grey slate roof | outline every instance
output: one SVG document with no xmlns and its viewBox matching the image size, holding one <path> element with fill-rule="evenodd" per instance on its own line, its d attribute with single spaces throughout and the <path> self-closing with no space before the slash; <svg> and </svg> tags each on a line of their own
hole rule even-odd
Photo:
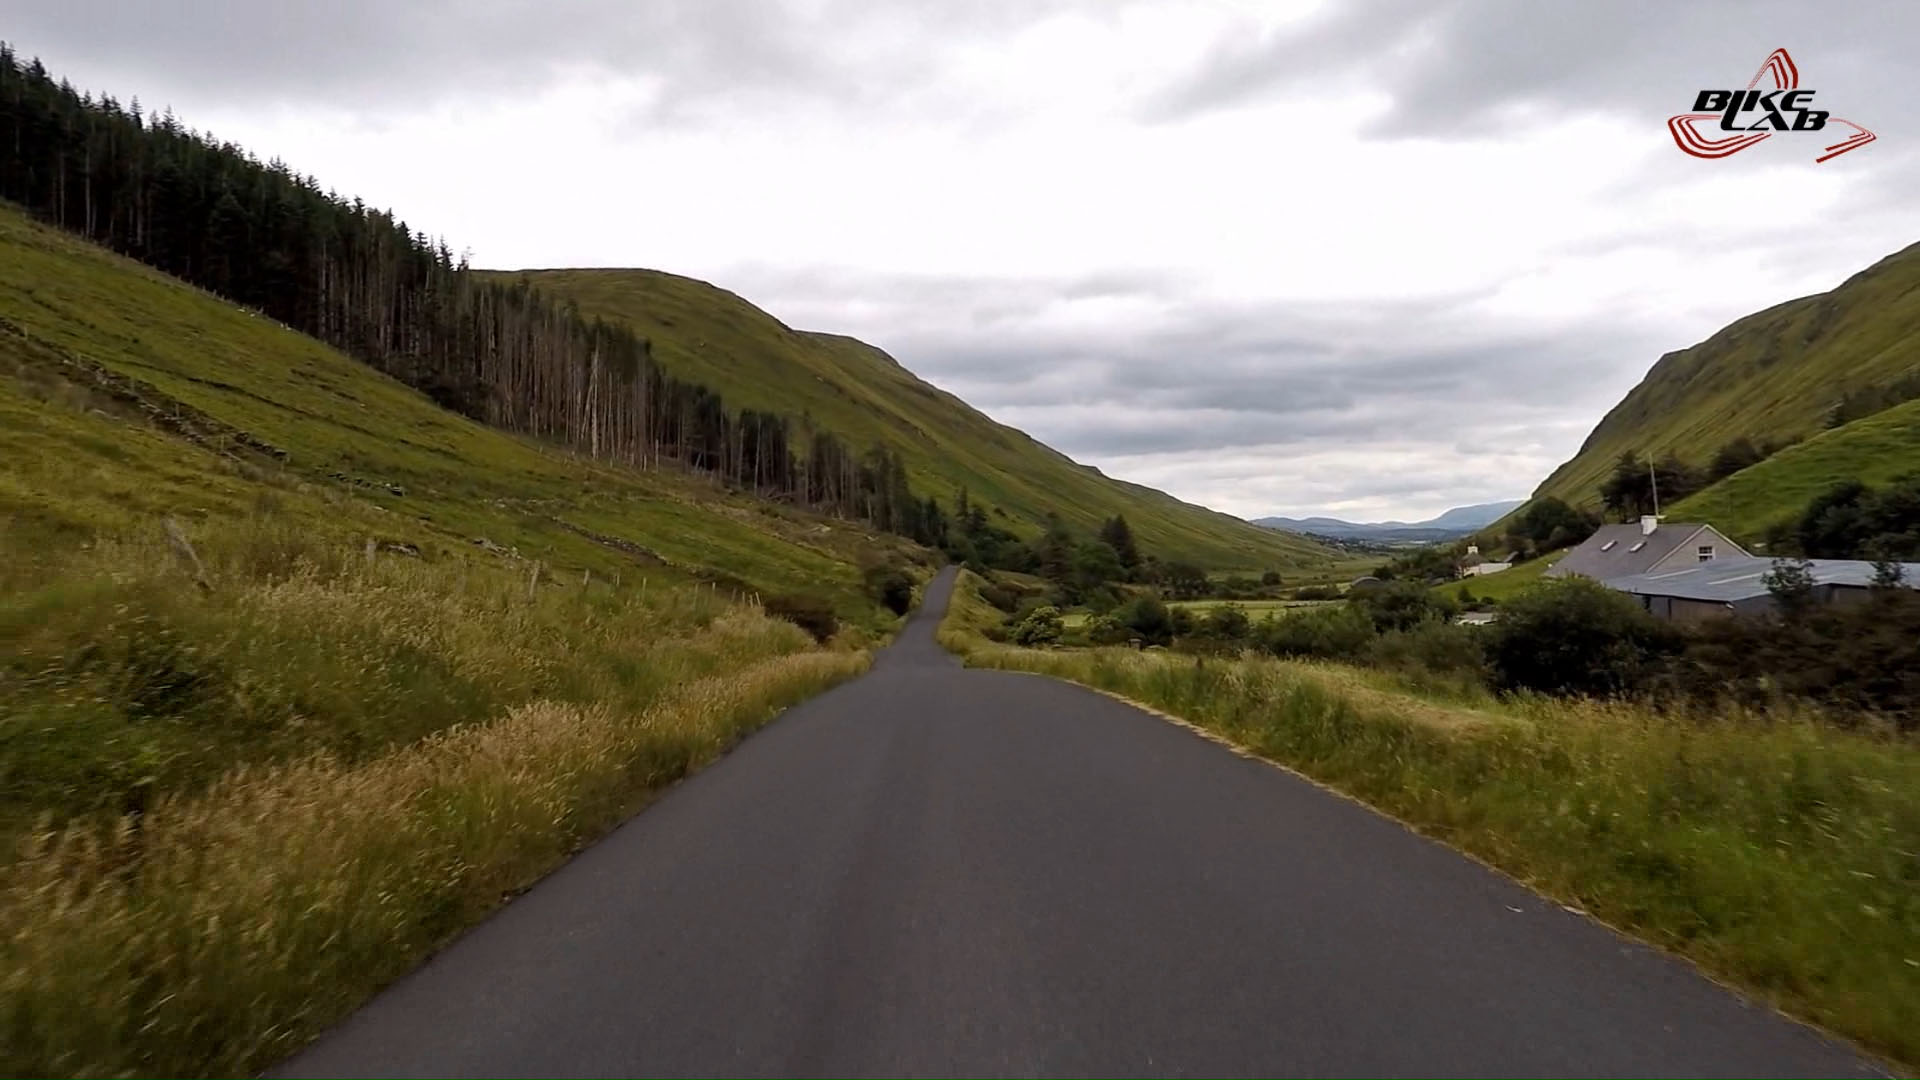
<svg viewBox="0 0 1920 1080">
<path fill-rule="evenodd" d="M 1661 560 L 1685 545 L 1708 526 L 1697 523 L 1662 523 L 1650 534 L 1644 534 L 1639 523 L 1605 525 L 1561 559 L 1545 576 L 1554 577 L 1578 575 L 1601 581 L 1648 572 Z M 1747 556 L 1744 551 L 1726 541 L 1729 555 L 1736 558 Z M 1717 547 L 1724 543 L 1717 535 L 1713 541 Z"/>
<path fill-rule="evenodd" d="M 1682 568 L 1604 580 L 1608 587 L 1637 595 L 1662 596 L 1713 602 L 1735 603 L 1767 596 L 1769 591 L 1762 578 L 1773 567 L 1770 559 L 1746 557 L 1719 559 Z M 1864 588 L 1871 585 L 1875 569 L 1870 561 L 1818 559 L 1809 561 L 1814 584 Z M 1920 589 L 1920 563 L 1903 563 L 1905 587 Z"/>
</svg>

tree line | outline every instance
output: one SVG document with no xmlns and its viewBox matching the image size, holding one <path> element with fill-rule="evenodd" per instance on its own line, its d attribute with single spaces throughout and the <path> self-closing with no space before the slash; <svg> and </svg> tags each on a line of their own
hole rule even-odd
<svg viewBox="0 0 1920 1080">
<path fill-rule="evenodd" d="M 446 246 L 382 210 L 340 196 L 277 160 L 262 163 L 241 148 L 185 127 L 168 112 L 150 116 L 139 104 L 81 93 L 0 42 L 0 195 L 41 218 L 312 336 L 424 392 L 441 405 L 490 425 L 540 438 L 591 456 L 639 468 L 671 464 L 715 476 L 732 485 L 936 544 L 944 543 L 944 517 L 934 500 L 914 497 L 899 455 L 881 445 L 861 452 L 834 435 L 771 412 L 731 409 L 705 385 L 671 376 L 654 359 L 649 340 L 546 297 L 526 283 L 483 279 Z"/>
</svg>

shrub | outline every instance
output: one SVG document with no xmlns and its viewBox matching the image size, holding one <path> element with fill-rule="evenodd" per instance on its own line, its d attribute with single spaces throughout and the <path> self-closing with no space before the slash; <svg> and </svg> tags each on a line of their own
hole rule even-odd
<svg viewBox="0 0 1920 1080">
<path fill-rule="evenodd" d="M 1352 605 L 1341 605 L 1283 616 L 1270 616 L 1253 629 L 1253 641 L 1257 647 L 1276 656 L 1353 659 L 1359 657 L 1376 634 L 1370 617 Z"/>
<path fill-rule="evenodd" d="M 1238 606 L 1229 604 L 1216 607 L 1201 621 L 1197 631 L 1207 636 L 1227 641 L 1242 641 L 1250 634 L 1251 624 L 1246 612 Z"/>
<path fill-rule="evenodd" d="M 1680 650 L 1681 634 L 1644 611 L 1630 597 L 1584 578 L 1565 578 L 1536 584 L 1507 602 L 1488 636 L 1488 661 L 1496 688 L 1559 694 L 1613 696 L 1649 689 L 1667 657 Z"/>
<path fill-rule="evenodd" d="M 1169 645 L 1176 634 L 1176 629 L 1173 614 L 1162 601 L 1152 596 L 1141 596 L 1113 612 L 1112 617 L 1122 625 L 1126 627 L 1146 645 Z"/>
<path fill-rule="evenodd" d="M 1000 611 L 1010 614 L 1017 609 L 1019 602 L 1018 598 L 1012 591 L 984 579 L 978 588 L 981 598 Z"/>
<path fill-rule="evenodd" d="M 1033 610 L 1012 629 L 1011 638 L 1016 645 L 1029 646 L 1052 644 L 1059 641 L 1063 632 L 1063 623 L 1058 609 L 1050 605 L 1044 605 Z"/>
<path fill-rule="evenodd" d="M 1450 618 L 1457 613 L 1457 604 L 1445 594 L 1435 592 L 1416 582 L 1398 581 L 1381 588 L 1362 591 L 1349 598 L 1349 605 L 1355 607 L 1371 621 L 1376 632 L 1411 629 L 1425 621 Z"/>
<path fill-rule="evenodd" d="M 1307 586 L 1294 591 L 1293 599 L 1303 601 L 1324 601 L 1338 599 L 1341 595 L 1338 589 L 1332 586 Z"/>
<path fill-rule="evenodd" d="M 915 585 L 913 578 L 905 570 L 892 566 L 884 566 L 869 570 L 866 575 L 867 588 L 875 600 L 896 615 L 904 615 L 912 609 Z"/>
<path fill-rule="evenodd" d="M 1483 633 L 1480 628 L 1436 619 L 1420 623 L 1409 629 L 1388 631 L 1371 641 L 1364 652 L 1367 661 L 1376 666 L 1408 673 L 1456 677 L 1467 684 L 1485 687 L 1489 679 Z"/>
<path fill-rule="evenodd" d="M 1098 646 L 1109 646 L 1126 644 L 1136 639 L 1136 631 L 1112 614 L 1094 616 L 1086 622 L 1085 634 L 1089 643 Z"/>
<path fill-rule="evenodd" d="M 1767 705 L 1782 697 L 1813 702 L 1849 719 L 1878 714 L 1907 731 L 1920 730 L 1920 593 L 1904 590 L 1879 592 L 1863 605 L 1815 607 L 1789 618 L 1728 618 L 1702 624 L 1691 631 L 1684 657 L 1673 665 L 1675 689 L 1709 703 L 1725 696 L 1751 706 Z"/>
<path fill-rule="evenodd" d="M 814 595 L 791 594 L 768 598 L 763 603 L 764 610 L 770 615 L 790 622 L 809 633 L 817 642 L 824 643 L 830 640 L 838 630 L 839 623 L 830 601 Z"/>
</svg>

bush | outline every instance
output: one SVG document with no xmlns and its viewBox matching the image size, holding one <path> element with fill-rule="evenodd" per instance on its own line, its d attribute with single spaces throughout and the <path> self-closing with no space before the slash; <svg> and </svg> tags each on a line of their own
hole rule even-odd
<svg viewBox="0 0 1920 1080">
<path fill-rule="evenodd" d="M 1251 624 L 1245 610 L 1236 605 L 1223 605 L 1214 608 L 1201 622 L 1196 631 L 1202 635 L 1226 641 L 1242 641 L 1250 634 Z"/>
<path fill-rule="evenodd" d="M 1095 615 L 1087 621 L 1085 631 L 1088 642 L 1093 645 L 1102 646 L 1123 645 L 1135 640 L 1137 636 L 1133 629 L 1112 615 Z"/>
<path fill-rule="evenodd" d="M 1374 624 L 1361 610 L 1348 604 L 1281 616 L 1270 616 L 1255 627 L 1252 636 L 1256 647 L 1277 656 L 1357 660 L 1375 636 Z"/>
<path fill-rule="evenodd" d="M 1678 631 L 1648 614 L 1630 597 L 1584 578 L 1568 578 L 1541 582 L 1506 602 L 1502 616 L 1488 634 L 1488 661 L 1496 688 L 1507 691 L 1526 690 L 1565 695 L 1616 696 L 1650 689 L 1668 657 L 1680 650 L 1682 639 Z"/>
<path fill-rule="evenodd" d="M 830 601 L 818 596 L 798 594 L 769 597 L 762 604 L 767 614 L 790 622 L 809 633 L 817 642 L 827 643 L 838 630 L 839 623 Z"/>
<path fill-rule="evenodd" d="M 978 589 L 980 597 L 1000 611 L 1010 614 L 1016 611 L 1019 603 L 1018 597 L 1014 593 L 1000 585 L 983 579 Z"/>
<path fill-rule="evenodd" d="M 1423 622 L 1409 629 L 1388 631 L 1368 644 L 1365 654 L 1368 662 L 1376 666 L 1416 675 L 1446 676 L 1483 689 L 1489 681 L 1483 630 L 1437 619 Z"/>
<path fill-rule="evenodd" d="M 1176 634 L 1176 629 L 1173 614 L 1163 602 L 1153 596 L 1140 596 L 1113 612 L 1112 617 L 1147 645 L 1166 645 L 1171 643 Z"/>
<path fill-rule="evenodd" d="M 915 581 L 905 570 L 892 566 L 884 566 L 869 570 L 866 575 L 866 582 L 870 595 L 885 608 L 897 615 L 906 615 L 913 608 Z"/>
<path fill-rule="evenodd" d="M 1016 645 L 1031 646 L 1051 644 L 1059 641 L 1063 632 L 1063 622 L 1058 609 L 1050 605 L 1044 605 L 1033 610 L 1012 629 L 1011 638 Z"/>
<path fill-rule="evenodd" d="M 1702 624 L 1691 631 L 1684 657 L 1674 665 L 1676 690 L 1709 703 L 1726 696 L 1748 706 L 1765 706 L 1782 697 L 1814 702 L 1850 719 L 1871 715 L 1883 716 L 1905 731 L 1920 730 L 1920 594 L 1904 589 L 1884 592 L 1859 605 L 1816 607 L 1790 618 L 1728 618 Z"/>
<path fill-rule="evenodd" d="M 1457 604 L 1445 594 L 1435 592 L 1416 582 L 1398 581 L 1381 588 L 1362 591 L 1349 598 L 1348 604 L 1363 613 L 1371 622 L 1376 632 L 1411 629 L 1425 621 L 1450 618 L 1458 612 Z"/>
<path fill-rule="evenodd" d="M 1293 599 L 1301 601 L 1326 601 L 1340 599 L 1340 591 L 1335 586 L 1308 586 L 1294 590 Z"/>
</svg>

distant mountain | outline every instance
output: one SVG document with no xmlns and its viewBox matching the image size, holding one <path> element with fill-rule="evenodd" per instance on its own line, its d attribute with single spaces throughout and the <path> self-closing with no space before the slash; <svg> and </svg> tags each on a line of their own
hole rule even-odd
<svg viewBox="0 0 1920 1080">
<path fill-rule="evenodd" d="M 1265 527 L 1347 540 L 1365 540 L 1386 543 L 1433 542 L 1466 536 L 1499 520 L 1525 500 L 1507 500 L 1498 502 L 1453 508 L 1430 520 L 1411 523 L 1395 521 L 1370 523 L 1357 523 L 1326 517 L 1293 518 L 1273 517 L 1255 519 L 1254 523 Z"/>
</svg>

